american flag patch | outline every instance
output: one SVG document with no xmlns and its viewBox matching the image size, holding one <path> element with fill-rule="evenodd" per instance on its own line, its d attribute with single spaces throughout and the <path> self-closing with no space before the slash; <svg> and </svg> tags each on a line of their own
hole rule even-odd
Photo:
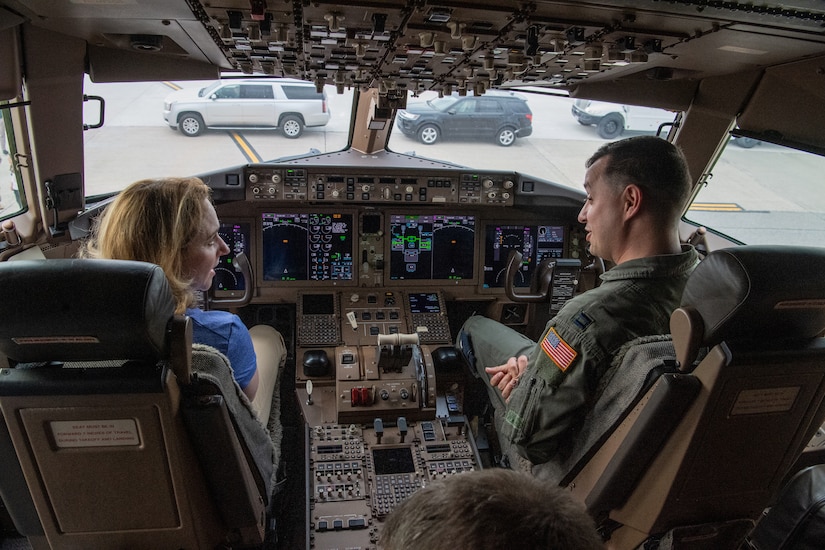
<svg viewBox="0 0 825 550">
<path fill-rule="evenodd" d="M 541 343 L 541 347 L 544 351 L 562 372 L 566 371 L 577 356 L 577 352 L 560 338 L 554 327 L 551 327 Z"/>
</svg>

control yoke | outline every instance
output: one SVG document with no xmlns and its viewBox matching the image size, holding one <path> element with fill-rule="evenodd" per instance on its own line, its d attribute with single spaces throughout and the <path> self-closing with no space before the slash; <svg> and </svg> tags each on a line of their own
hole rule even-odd
<svg viewBox="0 0 825 550">
<path fill-rule="evenodd" d="M 534 282 L 530 287 L 538 289 L 537 293 L 533 294 L 529 292 L 523 293 L 517 293 L 515 289 L 515 280 L 523 259 L 522 253 L 517 250 L 512 250 L 509 255 L 507 269 L 505 279 L 505 292 L 508 298 L 514 302 L 544 302 L 548 300 L 550 295 L 555 263 L 552 258 L 545 258 L 539 265 L 534 274 Z"/>
<path fill-rule="evenodd" d="M 251 265 L 245 253 L 240 252 L 235 255 L 234 264 L 244 277 L 244 291 L 242 295 L 236 298 L 216 298 L 213 296 L 209 296 L 209 303 L 222 306 L 243 306 L 248 305 L 251 300 L 254 283 Z"/>
</svg>

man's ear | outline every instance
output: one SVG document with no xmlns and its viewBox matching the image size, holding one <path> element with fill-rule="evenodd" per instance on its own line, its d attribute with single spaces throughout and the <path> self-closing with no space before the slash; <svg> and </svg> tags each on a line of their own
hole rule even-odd
<svg viewBox="0 0 825 550">
<path fill-rule="evenodd" d="M 641 210 L 643 195 L 641 188 L 633 183 L 626 185 L 622 194 L 622 201 L 624 213 L 624 219 L 627 220 L 638 215 Z"/>
</svg>

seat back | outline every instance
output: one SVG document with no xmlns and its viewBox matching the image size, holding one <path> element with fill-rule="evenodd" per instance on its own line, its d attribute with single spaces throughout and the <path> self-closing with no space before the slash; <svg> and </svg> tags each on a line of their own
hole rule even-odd
<svg viewBox="0 0 825 550">
<path fill-rule="evenodd" d="M 820 550 L 825 540 L 825 464 L 817 464 L 796 472 L 782 489 L 776 501 L 759 521 L 753 532 L 748 536 L 747 545 L 742 547 L 752 550 Z"/>
<path fill-rule="evenodd" d="M 747 246 L 711 252 L 687 282 L 680 308 L 675 311 L 671 321 L 672 337 L 680 372 L 661 377 L 610 435 L 568 486 L 612 534 L 610 541 L 615 548 L 633 548 L 651 536 L 664 537 L 673 548 L 734 548 L 777 491 L 786 474 L 825 417 L 825 341 L 820 336 L 825 328 L 825 249 L 764 246 Z M 702 349 L 708 353 L 694 366 L 694 362 Z"/>
<path fill-rule="evenodd" d="M 0 263 L 0 276 L 9 299 L 0 302 L 0 409 L 4 422 L 0 424 L 0 452 L 13 466 L 0 474 L 0 491 L 21 534 L 53 548 L 65 547 L 194 548 L 225 544 L 243 546 L 263 543 L 271 471 L 271 444 L 262 425 L 237 420 L 238 415 L 255 416 L 234 383 L 194 370 L 191 327 L 187 318 L 174 315 L 174 304 L 168 282 L 159 266 L 138 262 L 106 260 L 48 260 Z M 230 372 L 225 357 L 210 348 L 193 352 L 200 370 Z"/>
<path fill-rule="evenodd" d="M 669 335 L 639 337 L 623 346 L 616 355 L 612 364 L 601 379 L 594 405 L 577 429 L 567 440 L 548 462 L 530 465 L 531 472 L 540 479 L 567 486 L 603 444 L 617 426 L 632 410 L 661 374 L 676 371 L 675 351 Z M 513 450 L 509 459 L 513 461 Z"/>
</svg>

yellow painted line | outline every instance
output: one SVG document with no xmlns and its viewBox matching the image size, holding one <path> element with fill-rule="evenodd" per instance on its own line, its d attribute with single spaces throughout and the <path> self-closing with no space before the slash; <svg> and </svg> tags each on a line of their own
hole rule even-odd
<svg viewBox="0 0 825 550">
<path fill-rule="evenodd" d="M 721 211 L 736 212 L 745 210 L 742 207 L 734 203 L 693 203 L 688 210 L 695 211 Z"/>
<path fill-rule="evenodd" d="M 172 82 L 168 81 L 163 81 L 162 83 L 166 86 L 173 89 L 174 90 L 178 90 L 182 89 L 182 87 Z"/>
<path fill-rule="evenodd" d="M 255 150 L 243 136 L 237 132 L 230 132 L 230 136 L 246 158 L 249 163 L 260 163 L 261 159 Z"/>
</svg>

